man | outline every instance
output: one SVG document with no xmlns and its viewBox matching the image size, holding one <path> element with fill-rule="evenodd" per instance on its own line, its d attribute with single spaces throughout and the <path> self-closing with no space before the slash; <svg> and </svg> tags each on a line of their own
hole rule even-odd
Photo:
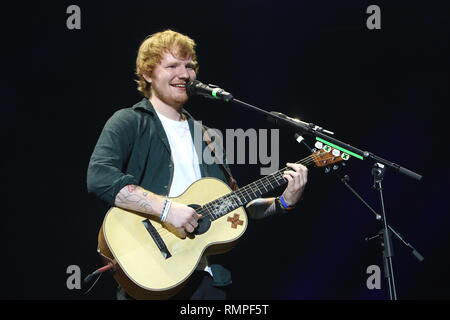
<svg viewBox="0 0 450 320">
<path fill-rule="evenodd" d="M 196 123 L 183 108 L 188 99 L 186 91 L 186 83 L 195 79 L 198 71 L 198 64 L 195 49 L 195 42 L 187 36 L 170 30 L 148 36 L 140 46 L 136 62 L 136 70 L 138 89 L 146 98 L 132 107 L 119 110 L 107 122 L 100 136 L 89 163 L 87 179 L 88 191 L 113 206 L 140 212 L 149 216 L 153 216 L 173 226 L 182 238 L 195 230 L 200 216 L 192 207 L 166 199 L 179 195 L 196 180 L 208 176 L 220 179 L 234 187 L 232 177 L 226 164 L 213 163 L 209 164 L 199 161 L 193 142 L 193 129 Z M 284 172 L 284 177 L 289 183 L 280 198 L 256 199 L 246 206 L 249 215 L 256 219 L 290 210 L 299 201 L 307 180 L 307 168 L 298 164 L 287 164 L 292 169 Z M 229 272 L 222 267 L 209 265 L 207 259 L 203 259 L 189 284 L 174 298 L 189 299 L 225 299 L 225 294 L 223 287 L 231 282 Z M 124 291 L 120 290 L 118 295 L 119 299 L 128 297 Z"/>
</svg>

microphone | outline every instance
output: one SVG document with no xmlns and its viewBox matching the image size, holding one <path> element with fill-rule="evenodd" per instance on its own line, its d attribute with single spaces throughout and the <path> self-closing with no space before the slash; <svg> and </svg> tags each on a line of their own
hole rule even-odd
<svg viewBox="0 0 450 320">
<path fill-rule="evenodd" d="M 206 85 L 201 82 L 197 80 L 193 80 L 186 84 L 187 94 L 190 96 L 195 95 L 199 95 L 203 96 L 207 98 L 216 99 L 220 99 L 228 102 L 233 99 L 233 95 L 229 93 L 215 85 L 211 84 Z"/>
</svg>

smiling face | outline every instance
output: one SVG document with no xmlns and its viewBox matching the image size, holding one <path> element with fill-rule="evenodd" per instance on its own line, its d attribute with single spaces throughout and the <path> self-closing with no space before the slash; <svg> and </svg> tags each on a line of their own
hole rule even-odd
<svg viewBox="0 0 450 320">
<path fill-rule="evenodd" d="M 145 75 L 144 78 L 151 83 L 151 99 L 152 103 L 163 103 L 178 110 L 187 102 L 188 98 L 186 91 L 186 83 L 196 79 L 195 65 L 191 58 L 186 58 L 176 57 L 170 52 L 163 53 L 161 61 L 154 69 L 151 76 Z"/>
</svg>

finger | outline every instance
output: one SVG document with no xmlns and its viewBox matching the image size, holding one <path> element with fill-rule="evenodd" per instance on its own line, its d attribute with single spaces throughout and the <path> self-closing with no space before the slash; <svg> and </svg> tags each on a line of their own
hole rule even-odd
<svg viewBox="0 0 450 320">
<path fill-rule="evenodd" d="M 287 167 L 292 168 L 295 172 L 299 172 L 303 169 L 301 168 L 307 168 L 303 166 L 303 165 L 295 163 L 286 163 Z"/>
<path fill-rule="evenodd" d="M 288 184 L 292 184 L 293 183 L 293 179 L 290 175 L 286 174 L 284 174 L 283 177 L 288 180 Z"/>
<path fill-rule="evenodd" d="M 187 223 L 184 227 L 184 228 L 188 233 L 192 233 L 194 230 L 193 226 L 191 224 Z"/>
<path fill-rule="evenodd" d="M 293 169 L 294 169 L 295 172 L 301 173 L 305 172 L 306 173 L 308 172 L 308 168 L 305 166 L 301 164 L 293 163 L 287 163 L 287 166 Z"/>
<path fill-rule="evenodd" d="M 192 231 L 188 231 L 192 233 L 198 225 L 198 223 L 196 222 L 190 222 L 189 225 L 190 226 L 192 227 Z"/>
<path fill-rule="evenodd" d="M 300 178 L 300 173 L 292 171 L 285 171 L 285 174 L 287 174 L 293 178 L 296 183 L 298 183 Z"/>
<path fill-rule="evenodd" d="M 198 222 L 196 221 L 194 221 L 192 222 L 189 223 L 193 226 L 194 230 L 198 225 Z"/>
<path fill-rule="evenodd" d="M 301 174 L 296 172 L 291 171 L 287 171 L 284 173 L 287 173 L 286 177 L 290 177 L 292 179 L 290 180 L 288 178 L 288 186 L 295 189 L 300 189 L 301 185 Z"/>
<path fill-rule="evenodd" d="M 296 173 L 295 171 L 287 170 L 286 172 L 285 170 L 283 174 L 288 174 L 292 176 L 292 175 Z"/>
<path fill-rule="evenodd" d="M 184 229 L 185 228 L 177 228 L 178 236 L 179 234 L 180 238 L 184 238 L 182 239 L 186 238 L 187 235 Z"/>
<path fill-rule="evenodd" d="M 188 218 L 188 222 L 192 224 L 195 223 L 197 223 L 198 217 L 198 215 L 194 213 L 190 218 L 189 220 Z"/>
</svg>

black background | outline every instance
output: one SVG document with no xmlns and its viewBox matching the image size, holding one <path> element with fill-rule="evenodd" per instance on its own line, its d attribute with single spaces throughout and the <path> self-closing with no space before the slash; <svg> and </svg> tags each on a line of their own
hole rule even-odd
<svg viewBox="0 0 450 320">
<path fill-rule="evenodd" d="M 90 155 L 105 121 L 118 109 L 130 106 L 141 99 L 133 80 L 137 48 L 146 35 L 169 28 L 187 34 L 197 42 L 200 67 L 199 80 L 220 85 L 240 99 L 268 110 L 277 110 L 335 131 L 337 138 L 397 163 L 425 176 L 420 183 L 388 169 L 383 185 L 388 220 L 426 259 L 420 264 L 399 241 L 394 240 L 394 268 L 398 294 L 400 299 L 449 299 L 449 239 L 447 135 L 446 108 L 449 104 L 449 43 L 448 12 L 443 4 L 431 1 L 320 1 L 235 1 L 219 2 L 85 1 L 36 4 L 17 3 L 3 8 L 1 22 L 2 40 L 1 131 L 2 143 L 1 178 L 2 192 L 1 255 L 2 287 L 0 299 L 113 299 L 116 286 L 110 274 L 105 274 L 89 294 L 83 296 L 82 290 L 69 290 L 66 285 L 68 265 L 79 265 L 83 277 L 101 265 L 96 253 L 96 236 L 108 206 L 86 194 L 86 170 Z M 376 234 L 381 227 L 369 211 L 332 175 L 317 169 L 311 171 L 304 201 L 291 215 L 250 222 L 249 228 L 237 247 L 223 257 L 232 271 L 234 282 L 230 288 L 230 299 L 387 299 L 387 287 L 383 281 L 381 290 L 368 290 L 366 268 L 370 265 L 383 266 L 378 242 L 366 243 L 363 238 Z M 194 97 L 186 108 L 196 117 L 215 129 L 275 128 L 263 117 L 235 105 Z M 351 183 L 374 208 L 379 209 L 378 194 L 372 189 L 371 162 L 354 159 L 339 173 L 351 176 Z M 307 150 L 295 142 L 292 131 L 281 129 L 280 134 L 280 166 L 307 156 Z M 232 165 L 232 171 L 242 186 L 259 178 L 260 165 Z M 381 30 L 368 30 L 366 7 L 375 3 L 381 7 Z M 68 30 L 66 7 L 76 3 L 81 9 L 81 30 Z"/>
</svg>

